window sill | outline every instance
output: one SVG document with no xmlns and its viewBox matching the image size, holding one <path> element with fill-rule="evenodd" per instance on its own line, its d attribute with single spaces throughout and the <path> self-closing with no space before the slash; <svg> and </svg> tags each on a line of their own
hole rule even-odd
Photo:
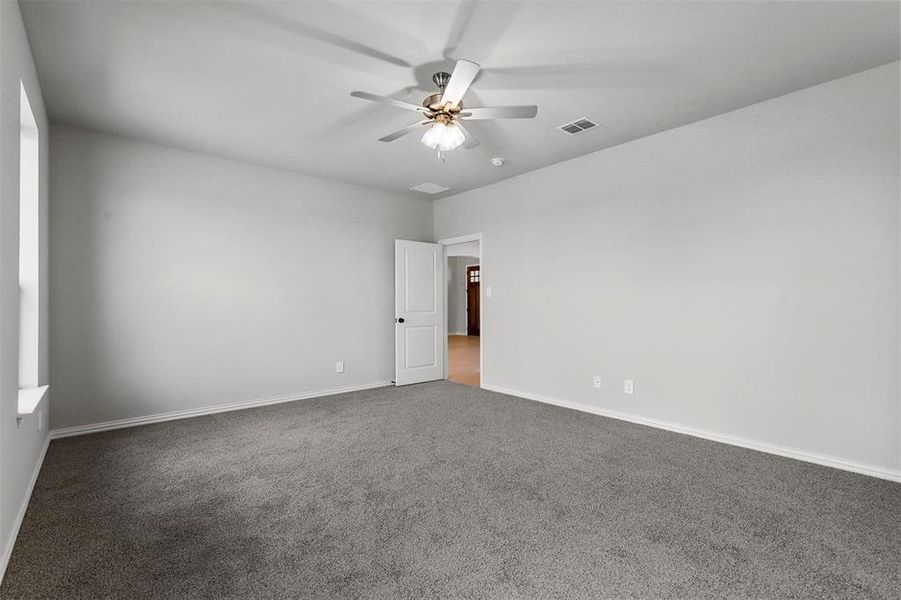
<svg viewBox="0 0 901 600">
<path fill-rule="evenodd" d="M 18 403 L 17 426 L 20 426 L 22 421 L 25 417 L 34 413 L 42 400 L 45 397 L 49 387 L 45 385 L 40 387 L 30 388 L 23 388 L 18 391 Z"/>
</svg>

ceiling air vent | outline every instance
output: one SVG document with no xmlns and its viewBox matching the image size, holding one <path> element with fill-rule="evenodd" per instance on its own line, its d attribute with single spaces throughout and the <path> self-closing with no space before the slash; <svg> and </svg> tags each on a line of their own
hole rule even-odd
<svg viewBox="0 0 901 600">
<path fill-rule="evenodd" d="M 425 183 L 409 188 L 414 191 L 417 191 L 429 194 L 435 194 L 443 192 L 449 190 L 450 188 L 436 184 L 432 183 Z"/>
<path fill-rule="evenodd" d="M 557 128 L 571 135 L 578 134 L 598 126 L 598 124 L 584 117 L 560 126 Z"/>
</svg>

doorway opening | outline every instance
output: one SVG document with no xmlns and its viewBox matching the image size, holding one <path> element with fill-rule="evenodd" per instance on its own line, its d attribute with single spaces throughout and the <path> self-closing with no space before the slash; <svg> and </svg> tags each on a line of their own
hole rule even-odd
<svg viewBox="0 0 901 600">
<path fill-rule="evenodd" d="M 447 289 L 446 315 L 447 323 L 447 378 L 454 382 L 477 387 L 481 386 L 481 306 L 482 302 L 481 285 L 482 276 L 481 257 L 481 240 L 477 238 L 453 243 L 444 242 L 445 250 Z"/>
</svg>

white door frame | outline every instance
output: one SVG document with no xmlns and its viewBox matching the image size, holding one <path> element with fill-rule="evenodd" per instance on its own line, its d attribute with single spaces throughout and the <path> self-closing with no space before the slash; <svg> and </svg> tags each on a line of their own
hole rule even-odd
<svg viewBox="0 0 901 600">
<path fill-rule="evenodd" d="M 483 237 L 483 233 L 476 233 L 456 237 L 441 239 L 436 242 L 444 247 L 442 252 L 445 268 L 447 264 L 447 246 L 468 242 L 479 241 L 480 284 L 479 288 L 480 324 L 479 365 L 480 373 L 480 387 L 484 388 L 486 384 L 486 379 L 484 367 L 485 329 L 485 312 L 486 286 L 481 284 L 485 282 L 485 253 Z M 448 369 L 447 326 L 448 310 L 445 310 L 444 321 L 444 379 L 448 379 Z M 444 295 L 444 307 L 448 306 L 446 277 L 445 276 Z"/>
</svg>

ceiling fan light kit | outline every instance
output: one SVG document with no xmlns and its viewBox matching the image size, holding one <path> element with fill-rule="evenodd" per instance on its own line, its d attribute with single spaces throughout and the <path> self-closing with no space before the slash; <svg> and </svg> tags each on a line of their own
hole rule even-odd
<svg viewBox="0 0 901 600">
<path fill-rule="evenodd" d="M 452 150 L 462 145 L 465 140 L 465 136 L 462 132 L 459 127 L 452 122 L 448 123 L 437 121 L 430 126 L 422 137 L 421 142 L 430 149 L 445 152 Z"/>
<path fill-rule="evenodd" d="M 462 146 L 467 149 L 473 148 L 479 145 L 478 141 L 463 125 L 463 120 L 480 120 L 510 118 L 534 118 L 537 113 L 537 105 L 498 107 L 464 108 L 462 100 L 479 71 L 481 67 L 472 61 L 458 60 L 452 74 L 441 72 L 435 73 L 432 79 L 439 89 L 437 93 L 430 95 L 419 105 L 383 96 L 357 91 L 350 93 L 354 97 L 379 102 L 420 113 L 426 119 L 380 138 L 379 141 L 391 142 L 417 129 L 422 125 L 429 126 L 420 141 L 427 147 L 438 152 L 439 158 L 443 160 L 444 153 Z"/>
</svg>

